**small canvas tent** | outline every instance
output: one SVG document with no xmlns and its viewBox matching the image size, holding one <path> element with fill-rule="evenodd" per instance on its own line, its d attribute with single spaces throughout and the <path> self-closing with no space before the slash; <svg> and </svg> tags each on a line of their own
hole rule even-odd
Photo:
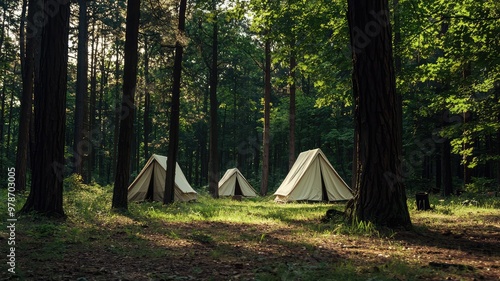
<svg viewBox="0 0 500 281">
<path fill-rule="evenodd" d="M 257 193 L 237 168 L 233 168 L 226 171 L 226 172 L 222 178 L 219 182 L 218 187 L 219 185 L 219 196 L 231 196 L 240 195 L 246 197 L 256 197 Z"/>
<path fill-rule="evenodd" d="M 275 201 L 280 202 L 308 200 L 306 201 L 339 201 L 353 199 L 352 191 L 338 174 L 320 149 L 315 149 L 303 152 L 299 155 L 287 176 L 274 194 L 276 196 Z"/>
<path fill-rule="evenodd" d="M 139 174 L 128 188 L 128 201 L 142 201 L 146 200 L 163 201 L 165 187 L 166 171 L 166 165 L 167 157 L 153 154 Z M 178 163 L 176 163 L 175 180 L 174 201 L 189 201 L 197 199 L 197 193 L 189 184 Z"/>
</svg>

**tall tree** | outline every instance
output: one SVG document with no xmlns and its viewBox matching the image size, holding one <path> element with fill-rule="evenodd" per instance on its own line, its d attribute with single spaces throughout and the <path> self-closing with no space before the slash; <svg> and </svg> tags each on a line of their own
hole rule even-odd
<svg viewBox="0 0 500 281">
<path fill-rule="evenodd" d="M 149 63 L 148 38 L 146 34 L 145 39 L 144 46 L 144 67 L 145 87 L 145 91 L 144 93 L 145 97 L 144 112 L 143 121 L 144 133 L 143 137 L 144 155 L 145 160 L 149 159 L 149 136 L 151 129 L 150 110 L 151 104 L 150 89 L 151 85 L 149 69 Z"/>
<path fill-rule="evenodd" d="M 180 0 L 178 27 L 179 37 L 176 41 L 173 76 L 172 99 L 170 124 L 169 133 L 169 142 L 167 160 L 166 178 L 165 185 L 164 204 L 168 204 L 173 203 L 174 199 L 175 177 L 179 139 L 180 92 L 181 88 L 182 61 L 183 53 L 183 43 L 180 37 L 184 36 L 185 28 L 186 12 L 187 0 Z"/>
<path fill-rule="evenodd" d="M 123 84 L 123 93 L 121 105 L 121 110 L 118 146 L 118 152 L 112 203 L 112 208 L 125 210 L 128 208 L 127 201 L 127 187 L 129 183 L 131 158 L 131 143 L 134 133 L 133 122 L 134 124 L 134 96 L 136 88 L 137 78 L 138 50 L 138 41 L 140 10 L 140 0 L 128 0 L 127 5 L 126 34 Z"/>
<path fill-rule="evenodd" d="M 270 138 L 270 110 L 271 88 L 271 42 L 269 38 L 265 38 L 265 54 L 264 87 L 264 117 L 263 140 L 263 148 L 262 171 L 262 177 L 261 188 L 260 192 L 262 196 L 266 196 L 268 189 L 269 167 L 269 160 Z"/>
<path fill-rule="evenodd" d="M 348 205 L 346 212 L 352 220 L 369 221 L 379 225 L 385 225 L 391 227 L 411 227 L 411 222 L 406 201 L 405 187 L 402 178 L 402 153 L 401 149 L 402 135 L 400 124 L 402 109 L 397 97 L 394 72 L 391 31 L 389 19 L 389 9 L 387 0 L 348 0 L 348 20 L 352 50 L 353 71 L 352 78 L 355 106 L 355 117 L 357 140 L 355 147 L 357 154 L 355 197 Z"/>
<path fill-rule="evenodd" d="M 294 49 L 295 45 L 295 40 L 293 40 L 290 47 L 291 51 L 289 65 L 289 74 L 290 78 L 289 85 L 290 100 L 289 111 L 289 168 L 290 170 L 295 162 L 295 134 L 296 112 L 296 69 L 297 65 L 296 60 L 296 53 Z"/>
<path fill-rule="evenodd" d="M 212 10 L 214 14 L 212 37 L 212 53 L 210 72 L 210 113 L 209 158 L 209 172 L 208 176 L 209 182 L 209 189 L 213 198 L 218 198 L 219 196 L 218 192 L 219 170 L 218 155 L 219 151 L 218 146 L 218 106 L 217 96 L 218 74 L 218 41 L 217 2 L 216 0 L 212 0 Z"/>
<path fill-rule="evenodd" d="M 21 192 L 26 189 L 26 183 L 27 165 L 29 141 L 30 121 L 32 113 L 32 105 L 34 81 L 34 45 L 35 41 L 34 38 L 35 34 L 29 33 L 27 37 L 25 30 L 33 30 L 33 17 L 36 7 L 35 1 L 29 1 L 25 0 L 23 3 L 23 13 L 25 13 L 27 5 L 28 15 L 26 21 L 28 26 L 25 28 L 23 19 L 20 29 L 20 42 L 21 68 L 23 88 L 21 103 L 21 112 L 16 157 L 16 191 Z"/>
<path fill-rule="evenodd" d="M 88 80 L 87 76 L 88 68 L 88 34 L 87 7 L 87 0 L 78 0 L 79 8 L 78 42 L 77 67 L 76 96 L 75 106 L 74 135 L 73 151 L 74 155 L 73 157 L 74 163 L 73 172 L 80 175 L 83 175 L 84 159 L 85 147 L 83 142 L 84 122 L 86 114 L 86 107 Z"/>
<path fill-rule="evenodd" d="M 57 2 L 58 8 L 53 10 L 53 14 L 45 18 L 45 24 L 41 29 L 41 42 L 40 71 L 39 80 L 35 86 L 35 133 L 37 137 L 32 174 L 32 182 L 29 196 L 21 211 L 25 212 L 34 211 L 48 215 L 64 216 L 63 205 L 63 189 L 64 145 L 65 136 L 67 75 L 68 55 L 68 43 L 70 8 L 70 2 Z M 45 0 L 43 5 L 52 5 L 49 1 Z"/>
</svg>

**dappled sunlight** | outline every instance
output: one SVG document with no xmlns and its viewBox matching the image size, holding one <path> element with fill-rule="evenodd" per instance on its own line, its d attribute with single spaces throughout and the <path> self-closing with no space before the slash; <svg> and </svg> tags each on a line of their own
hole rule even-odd
<svg viewBox="0 0 500 281">
<path fill-rule="evenodd" d="M 108 280 L 112 278 L 123 278 L 131 280 L 158 280 L 172 278 L 184 278 L 196 280 L 285 280 L 365 280 L 372 278 L 379 280 L 443 280 L 447 278 L 458 279 L 462 276 L 487 280 L 500 272 L 499 255 L 500 211 L 487 201 L 483 206 L 465 206 L 447 201 L 436 207 L 437 199 L 432 201 L 435 210 L 417 211 L 410 208 L 415 231 L 390 231 L 365 223 L 348 223 L 339 216 L 328 222 L 320 221 L 330 207 L 342 212 L 344 204 L 303 203 L 276 204 L 271 200 L 256 199 L 239 201 L 228 199 L 215 199 L 201 196 L 197 202 L 173 204 L 166 206 L 158 202 L 130 203 L 128 212 L 118 213 L 110 210 L 111 187 L 84 186 L 70 191 L 64 203 L 68 218 L 63 221 L 42 220 L 35 215 L 26 215 L 19 221 L 18 238 L 23 241 L 18 250 L 23 253 L 18 263 L 32 266 L 19 269 L 20 279 L 40 278 L 47 279 L 54 275 L 61 279 L 75 279 L 84 276 L 89 280 Z"/>
</svg>

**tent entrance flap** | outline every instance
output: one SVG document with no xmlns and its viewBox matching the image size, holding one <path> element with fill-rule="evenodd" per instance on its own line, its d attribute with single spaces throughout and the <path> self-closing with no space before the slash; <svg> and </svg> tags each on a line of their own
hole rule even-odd
<svg viewBox="0 0 500 281">
<path fill-rule="evenodd" d="M 243 194 L 240 186 L 239 181 L 240 180 L 236 179 L 235 188 L 234 195 L 239 195 L 243 196 Z"/>
<path fill-rule="evenodd" d="M 326 202 L 330 201 L 329 200 L 328 195 L 326 188 L 323 174 L 322 169 L 320 164 L 320 171 L 321 183 L 322 197 L 321 201 Z"/>
<path fill-rule="evenodd" d="M 146 194 L 145 201 L 153 201 L 154 199 L 154 168 L 153 166 L 151 177 L 149 182 L 148 189 Z"/>
</svg>

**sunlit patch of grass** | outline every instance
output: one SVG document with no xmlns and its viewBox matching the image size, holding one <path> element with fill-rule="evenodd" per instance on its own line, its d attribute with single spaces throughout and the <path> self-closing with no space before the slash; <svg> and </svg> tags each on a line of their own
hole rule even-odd
<svg viewBox="0 0 500 281">
<path fill-rule="evenodd" d="M 236 257 L 242 252 L 252 258 L 265 248 L 267 252 L 261 257 L 264 261 L 269 258 L 269 266 L 255 269 L 255 280 L 417 280 L 447 278 L 434 269 L 425 267 L 409 255 L 415 252 L 405 250 L 405 245 L 391 241 L 391 234 L 368 222 L 348 222 L 340 214 L 328 222 L 322 224 L 321 219 L 330 208 L 342 212 L 345 204 L 303 203 L 275 204 L 270 197 L 236 201 L 228 198 L 216 199 L 201 195 L 196 202 L 185 203 L 179 202 L 166 206 L 159 202 L 129 203 L 129 212 L 117 213 L 111 211 L 112 186 L 85 185 L 73 180 L 64 195 L 64 207 L 68 218 L 63 221 L 53 221 L 34 214 L 24 215 L 19 221 L 18 233 L 21 241 L 20 250 L 35 261 L 57 261 L 69 253 L 75 256 L 81 251 L 98 250 L 123 258 L 159 258 L 178 255 L 182 252 L 183 257 L 193 258 L 200 254 L 200 248 L 207 249 L 204 254 L 211 259 L 223 259 L 228 256 Z M 442 198 L 430 195 L 433 210 L 416 212 L 414 200 L 408 200 L 411 215 L 417 234 L 427 232 L 433 228 L 438 229 L 457 228 L 464 224 L 497 227 L 499 211 L 495 200 L 489 198 L 477 199 L 462 197 Z M 280 254 L 279 250 L 292 251 L 299 249 L 301 254 L 314 253 L 320 244 L 333 253 L 338 252 L 346 259 L 342 261 L 319 257 L 321 261 L 312 263 L 305 259 L 297 258 L 300 262 L 277 260 L 270 258 Z M 386 251 L 389 246 L 393 247 L 387 259 L 377 261 L 377 255 Z M 467 200 L 476 200 L 479 204 L 462 204 Z M 355 253 L 364 253 L 370 261 Z M 275 252 L 268 249 L 274 247 Z"/>
</svg>

